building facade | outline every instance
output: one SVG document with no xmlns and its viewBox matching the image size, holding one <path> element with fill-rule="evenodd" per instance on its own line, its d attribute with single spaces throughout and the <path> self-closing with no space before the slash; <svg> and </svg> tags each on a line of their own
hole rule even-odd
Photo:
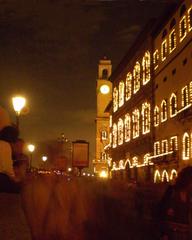
<svg viewBox="0 0 192 240">
<path fill-rule="evenodd" d="M 111 166 L 112 176 L 133 179 L 139 181 L 151 181 L 156 182 L 173 180 L 177 175 L 178 171 L 187 165 L 192 164 L 192 109 L 191 107 L 192 101 L 192 5 L 191 0 L 180 1 L 172 10 L 171 13 L 155 23 L 149 23 L 148 25 L 139 36 L 131 48 L 112 75 L 111 79 L 113 83 L 113 108 L 112 106 L 110 129 L 111 139 L 110 143 L 112 161 Z"/>
</svg>

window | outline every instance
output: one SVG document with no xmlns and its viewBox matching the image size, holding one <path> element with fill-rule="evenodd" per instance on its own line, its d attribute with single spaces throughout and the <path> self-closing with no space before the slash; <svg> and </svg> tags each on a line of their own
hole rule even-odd
<svg viewBox="0 0 192 240">
<path fill-rule="evenodd" d="M 178 147 L 177 136 L 173 136 L 175 137 L 171 137 L 170 140 L 170 150 L 174 152 L 174 151 L 178 150 Z"/>
<path fill-rule="evenodd" d="M 175 94 L 174 93 L 171 95 L 170 102 L 170 117 L 174 117 L 177 113 L 177 98 Z"/>
<path fill-rule="evenodd" d="M 112 138 L 113 142 L 113 148 L 116 148 L 117 144 L 117 125 L 115 124 L 113 124 L 113 134 Z"/>
<path fill-rule="evenodd" d="M 185 38 L 187 34 L 187 22 L 185 14 L 180 21 L 179 27 L 180 37 L 180 42 L 183 41 L 184 37 Z"/>
<path fill-rule="evenodd" d="M 116 87 L 115 87 L 113 91 L 113 110 L 114 112 L 117 111 L 118 107 L 118 91 Z"/>
<path fill-rule="evenodd" d="M 101 138 L 102 140 L 106 140 L 107 138 L 107 131 L 106 130 L 102 130 L 101 133 Z"/>
<path fill-rule="evenodd" d="M 161 154 L 160 153 L 160 142 L 155 142 L 154 145 L 154 156 Z"/>
<path fill-rule="evenodd" d="M 157 49 L 153 54 L 153 59 L 154 69 L 156 70 L 158 68 L 159 60 L 159 52 Z"/>
<path fill-rule="evenodd" d="M 175 29 L 173 29 L 170 34 L 169 37 L 169 52 L 171 53 L 176 47 L 176 33 Z"/>
<path fill-rule="evenodd" d="M 182 88 L 182 107 L 186 107 L 189 103 L 189 95 L 188 86 L 184 86 L 186 87 Z"/>
<path fill-rule="evenodd" d="M 108 70 L 106 69 L 105 68 L 102 72 L 102 79 L 107 79 L 108 77 Z"/>
<path fill-rule="evenodd" d="M 163 100 L 161 104 L 161 122 L 163 122 L 167 120 L 167 104 L 166 100 Z"/>
<path fill-rule="evenodd" d="M 157 106 L 155 106 L 154 113 L 154 125 L 156 128 L 159 124 L 159 107 Z"/>
<path fill-rule="evenodd" d="M 131 137 L 131 118 L 129 114 L 126 114 L 125 117 L 124 127 L 125 129 L 124 128 L 125 134 L 125 142 L 126 142 L 130 141 Z"/>
<path fill-rule="evenodd" d="M 150 69 L 150 52 L 148 51 L 146 52 L 145 53 L 145 57 L 144 55 L 142 63 L 143 69 L 143 85 L 144 85 L 148 82 L 149 82 L 151 78 Z"/>
<path fill-rule="evenodd" d="M 124 128 L 123 124 L 123 120 L 120 118 L 118 121 L 118 145 L 122 145 L 123 143 L 123 128 Z"/>
<path fill-rule="evenodd" d="M 124 83 L 122 80 L 119 84 L 119 107 L 123 106 L 124 102 Z"/>
<path fill-rule="evenodd" d="M 183 138 L 183 160 L 188 160 L 190 156 L 190 138 L 188 133 L 184 133 Z"/>
<path fill-rule="evenodd" d="M 162 42 L 161 47 L 161 59 L 163 62 L 166 58 L 167 52 L 167 40 L 166 39 Z"/>
<path fill-rule="evenodd" d="M 142 133 L 145 134 L 149 132 L 150 132 L 150 104 L 146 102 L 147 103 L 143 103 L 142 106 Z"/>
<path fill-rule="evenodd" d="M 133 138 L 137 138 L 139 135 L 139 125 L 140 113 L 138 109 L 137 109 L 133 111 L 132 116 L 132 120 L 133 134 Z"/>
<path fill-rule="evenodd" d="M 138 62 L 137 61 L 133 71 L 134 84 L 134 88 L 133 90 L 134 94 L 139 91 L 140 87 L 140 79 L 141 75 L 140 70 L 140 63 Z"/>
<path fill-rule="evenodd" d="M 162 153 L 167 153 L 168 151 L 168 141 L 166 140 L 162 140 Z"/>
<path fill-rule="evenodd" d="M 188 31 L 190 32 L 192 29 L 192 6 L 188 11 Z"/>
<path fill-rule="evenodd" d="M 126 94 L 125 98 L 127 102 L 131 97 L 132 85 L 132 74 L 130 72 L 127 74 L 126 81 L 126 90 L 125 93 L 126 91 L 125 95 Z"/>
</svg>

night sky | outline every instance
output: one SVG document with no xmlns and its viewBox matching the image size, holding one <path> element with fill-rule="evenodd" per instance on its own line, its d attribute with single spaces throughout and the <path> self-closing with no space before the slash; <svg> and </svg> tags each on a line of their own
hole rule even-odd
<svg viewBox="0 0 192 240">
<path fill-rule="evenodd" d="M 11 115 L 12 120 L 14 121 L 14 114 L 11 103 L 11 97 L 15 94 L 23 94 L 27 99 L 29 109 L 29 113 L 21 117 L 20 121 L 21 135 L 27 142 L 33 142 L 38 145 L 45 141 L 57 139 L 62 132 L 69 140 L 84 139 L 90 142 L 90 159 L 94 159 L 95 139 L 96 97 L 96 89 L 97 69 L 99 60 L 105 55 L 112 60 L 113 68 L 115 68 L 131 45 L 138 33 L 147 21 L 151 18 L 159 15 L 170 0 L 154 0 L 148 1 L 142 0 L 112 1 L 108 0 L 104 1 L 97 1 L 87 0 L 81 1 L 47 0 L 26 0 L 22 1 L 16 0 L 0 0 L 0 105 L 4 106 Z"/>
</svg>

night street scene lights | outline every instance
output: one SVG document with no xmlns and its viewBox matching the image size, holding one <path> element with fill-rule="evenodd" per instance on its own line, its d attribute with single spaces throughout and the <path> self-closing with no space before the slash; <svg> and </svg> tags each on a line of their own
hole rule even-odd
<svg viewBox="0 0 192 240">
<path fill-rule="evenodd" d="M 12 102 L 14 110 L 16 114 L 16 125 L 19 130 L 19 117 L 21 113 L 22 110 L 26 104 L 26 99 L 24 97 L 20 96 L 16 96 L 12 98 Z"/>
<path fill-rule="evenodd" d="M 29 167 L 31 170 L 32 165 L 32 161 L 33 153 L 35 149 L 35 145 L 31 144 L 28 144 L 27 148 L 28 148 L 29 153 L 30 151 L 30 158 Z"/>
</svg>

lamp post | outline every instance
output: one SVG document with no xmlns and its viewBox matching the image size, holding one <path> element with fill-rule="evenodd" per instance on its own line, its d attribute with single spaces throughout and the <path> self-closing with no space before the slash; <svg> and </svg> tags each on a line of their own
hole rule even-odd
<svg viewBox="0 0 192 240">
<path fill-rule="evenodd" d="M 30 144 L 27 146 L 30 153 L 30 159 L 29 168 L 31 168 L 32 164 L 32 156 L 35 149 L 35 145 L 31 144 Z"/>
<path fill-rule="evenodd" d="M 12 102 L 14 110 L 16 114 L 16 125 L 19 130 L 19 118 L 21 111 L 25 105 L 26 103 L 26 99 L 24 97 L 20 96 L 16 96 L 12 98 Z"/>
</svg>

